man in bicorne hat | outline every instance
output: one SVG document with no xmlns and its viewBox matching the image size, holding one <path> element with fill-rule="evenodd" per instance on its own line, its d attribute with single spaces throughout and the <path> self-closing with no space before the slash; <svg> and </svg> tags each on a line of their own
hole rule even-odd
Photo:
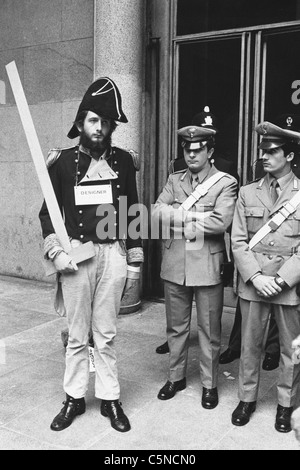
<svg viewBox="0 0 300 470">
<path fill-rule="evenodd" d="M 221 319 L 223 304 L 222 266 L 225 252 L 224 234 L 232 221 L 237 190 L 237 180 L 227 173 L 219 172 L 213 164 L 214 142 L 215 130 L 197 126 L 188 126 L 178 130 L 182 143 L 187 168 L 170 175 L 166 185 L 157 200 L 153 210 L 153 222 L 161 228 L 164 247 L 161 271 L 161 276 L 164 281 L 167 323 L 167 339 L 170 351 L 169 360 L 169 378 L 158 394 L 158 399 L 165 400 L 173 398 L 176 393 L 186 387 L 186 379 L 188 352 L 188 346 L 193 297 L 195 295 L 198 325 L 200 378 L 203 387 L 202 398 L 202 407 L 213 410 L 218 404 L 218 392 L 217 388 L 218 364 L 221 340 Z"/>
<path fill-rule="evenodd" d="M 300 280 L 300 181 L 292 171 L 292 165 L 295 155 L 299 152 L 300 132 L 294 131 L 295 127 L 300 129 L 299 120 L 296 116 L 285 115 L 278 118 L 275 123 L 261 122 L 255 129 L 262 138 L 259 148 L 263 150 L 262 161 L 266 176 L 255 181 L 241 188 L 236 206 L 232 229 L 232 249 L 239 276 L 238 289 L 242 318 L 242 340 L 239 373 L 239 403 L 232 415 L 232 423 L 237 426 L 242 426 L 248 423 L 252 413 L 255 411 L 260 379 L 260 364 L 265 332 L 272 306 L 279 332 L 280 359 L 277 389 L 278 395 L 278 404 L 275 422 L 275 429 L 280 432 L 291 432 L 291 416 L 295 402 L 300 376 L 300 366 L 292 363 L 292 341 L 300 332 L 300 299 L 296 287 Z M 298 201 L 292 198 L 299 193 Z"/>
<path fill-rule="evenodd" d="M 132 156 L 127 152 L 111 145 L 111 138 L 118 121 L 124 123 L 128 122 L 122 109 L 121 96 L 116 84 L 106 76 L 95 81 L 87 90 L 78 109 L 74 124 L 68 134 L 71 139 L 79 137 L 79 144 L 67 149 L 55 149 L 49 153 L 48 164 L 50 176 L 59 206 L 64 215 L 66 228 L 73 248 L 85 242 L 93 242 L 96 256 L 77 265 L 63 250 L 53 228 L 45 202 L 39 214 L 43 233 L 45 258 L 51 259 L 60 276 L 64 307 L 66 311 L 69 333 L 66 355 L 66 366 L 64 378 L 64 389 L 66 393 L 66 400 L 62 409 L 52 422 L 51 430 L 60 431 L 71 425 L 74 418 L 85 412 L 85 397 L 89 380 L 89 334 L 91 326 L 94 342 L 95 376 L 95 396 L 101 400 L 101 414 L 110 418 L 112 427 L 118 431 L 125 432 L 130 430 L 130 423 L 119 402 L 120 392 L 117 369 L 115 345 L 116 329 L 122 294 L 138 273 L 140 264 L 143 260 L 143 252 L 140 238 L 133 239 L 126 232 L 132 218 L 125 211 L 126 205 L 121 206 L 121 198 L 126 199 L 127 209 L 138 202 L 136 182 L 136 170 Z M 119 223 L 119 211 L 123 221 Z M 124 220 L 127 225 L 124 230 Z"/>
</svg>

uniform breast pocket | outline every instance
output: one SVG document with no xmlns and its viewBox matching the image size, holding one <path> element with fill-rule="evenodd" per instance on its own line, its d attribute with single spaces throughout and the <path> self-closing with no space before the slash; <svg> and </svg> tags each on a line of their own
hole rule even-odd
<svg viewBox="0 0 300 470">
<path fill-rule="evenodd" d="M 211 211 L 213 210 L 215 205 L 215 201 L 211 199 L 205 198 L 200 198 L 200 199 L 195 205 L 196 211 L 201 212 Z"/>
<path fill-rule="evenodd" d="M 297 209 L 293 215 L 292 216 L 292 235 L 295 236 L 299 236 L 300 234 L 300 209 Z"/>
<path fill-rule="evenodd" d="M 255 232 L 259 230 L 263 224 L 264 208 L 262 207 L 247 207 L 245 211 L 246 218 L 247 222 L 247 227 L 249 232 Z"/>
</svg>

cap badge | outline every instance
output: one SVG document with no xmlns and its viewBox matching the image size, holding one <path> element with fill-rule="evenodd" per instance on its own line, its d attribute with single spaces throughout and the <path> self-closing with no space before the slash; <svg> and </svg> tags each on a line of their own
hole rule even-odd
<svg viewBox="0 0 300 470">
<path fill-rule="evenodd" d="M 192 138 L 194 137 L 195 129 L 196 128 L 190 128 L 192 129 L 188 129 L 190 130 L 188 131 L 190 135 L 191 139 Z"/>
<path fill-rule="evenodd" d="M 205 119 L 205 125 L 211 125 L 209 126 L 213 125 L 212 118 L 211 116 L 206 116 Z"/>
<path fill-rule="evenodd" d="M 286 120 L 287 126 L 290 127 L 292 125 L 293 121 L 292 117 L 288 117 Z"/>
</svg>

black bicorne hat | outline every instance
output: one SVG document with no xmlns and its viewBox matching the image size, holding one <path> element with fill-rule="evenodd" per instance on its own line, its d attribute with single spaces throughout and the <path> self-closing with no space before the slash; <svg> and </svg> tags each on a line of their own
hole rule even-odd
<svg viewBox="0 0 300 470">
<path fill-rule="evenodd" d="M 122 109 L 122 102 L 121 95 L 117 86 L 109 77 L 101 77 L 91 84 L 84 96 L 78 109 L 75 121 L 76 122 L 81 111 L 91 111 L 100 116 L 120 122 L 127 123 L 128 121 Z M 75 124 L 74 124 L 67 135 L 71 139 L 75 138 L 79 136 L 79 132 Z"/>
</svg>

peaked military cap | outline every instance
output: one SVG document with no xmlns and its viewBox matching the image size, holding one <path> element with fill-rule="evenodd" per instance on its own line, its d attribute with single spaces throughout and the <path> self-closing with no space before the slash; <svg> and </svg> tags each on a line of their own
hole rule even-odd
<svg viewBox="0 0 300 470">
<path fill-rule="evenodd" d="M 261 123 L 256 126 L 255 130 L 262 138 L 259 148 L 260 149 L 268 150 L 277 148 L 282 146 L 288 143 L 296 143 L 300 144 L 300 116 L 295 115 L 291 114 L 283 114 L 276 118 L 273 123 L 266 121 Z"/>
<path fill-rule="evenodd" d="M 203 127 L 210 129 L 212 129 L 218 132 L 218 124 L 215 115 L 210 112 L 210 108 L 207 106 L 205 106 L 203 111 L 195 115 L 192 119 L 192 124 L 196 126 Z"/>
<path fill-rule="evenodd" d="M 215 129 L 204 128 L 206 127 L 192 126 L 187 126 L 182 128 L 177 131 L 178 135 L 182 138 L 182 147 L 192 150 L 202 148 L 207 144 L 208 140 L 212 138 L 216 133 Z"/>
<path fill-rule="evenodd" d="M 109 77 L 101 77 L 91 84 L 86 92 L 78 109 L 75 121 L 76 122 L 81 111 L 91 111 L 102 117 L 125 123 L 129 122 L 122 109 L 122 104 L 121 95 L 117 86 Z M 71 139 L 79 136 L 79 131 L 74 123 L 67 136 Z"/>
</svg>

